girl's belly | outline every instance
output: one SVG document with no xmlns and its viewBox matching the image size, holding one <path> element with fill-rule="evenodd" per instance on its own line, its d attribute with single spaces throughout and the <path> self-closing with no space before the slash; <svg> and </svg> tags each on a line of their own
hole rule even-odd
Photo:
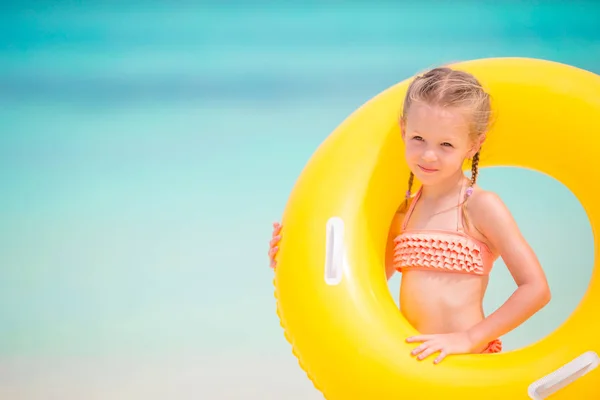
<svg viewBox="0 0 600 400">
<path fill-rule="evenodd" d="M 464 331 L 481 321 L 484 317 L 482 302 L 487 284 L 487 277 L 478 276 L 456 273 L 414 270 L 402 272 L 400 295 L 400 307 L 401 311 L 411 325 L 422 334 L 431 334 Z"/>
</svg>

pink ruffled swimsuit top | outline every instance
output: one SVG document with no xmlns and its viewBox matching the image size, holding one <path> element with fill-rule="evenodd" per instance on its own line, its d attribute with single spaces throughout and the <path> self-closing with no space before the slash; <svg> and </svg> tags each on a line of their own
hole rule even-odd
<svg viewBox="0 0 600 400">
<path fill-rule="evenodd" d="M 461 211 L 462 207 L 458 206 L 458 220 L 456 230 L 428 229 L 415 229 L 407 230 L 406 227 L 410 217 L 421 194 L 422 186 L 415 196 L 404 218 L 401 234 L 394 239 L 395 246 L 394 251 L 394 264 L 397 271 L 401 272 L 409 270 L 430 270 L 463 273 L 478 275 L 485 275 L 489 274 L 498 255 L 493 253 L 486 244 L 467 234 L 464 230 L 462 221 L 463 217 Z M 468 197 L 472 191 L 467 189 L 466 196 Z"/>
</svg>

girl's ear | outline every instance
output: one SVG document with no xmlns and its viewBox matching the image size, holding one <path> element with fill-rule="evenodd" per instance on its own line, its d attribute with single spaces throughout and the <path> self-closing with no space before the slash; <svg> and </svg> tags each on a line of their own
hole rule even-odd
<svg viewBox="0 0 600 400">
<path fill-rule="evenodd" d="M 471 149 L 468 154 L 468 158 L 470 159 L 478 152 L 479 152 L 486 138 L 486 134 L 481 134 L 483 135 L 479 135 L 479 136 L 473 145 Z"/>
</svg>

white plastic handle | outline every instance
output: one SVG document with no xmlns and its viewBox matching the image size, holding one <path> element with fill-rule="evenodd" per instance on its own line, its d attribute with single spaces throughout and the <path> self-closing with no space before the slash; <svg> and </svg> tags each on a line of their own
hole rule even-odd
<svg viewBox="0 0 600 400">
<path fill-rule="evenodd" d="M 532 383 L 528 389 L 529 397 L 534 400 L 542 400 L 553 394 L 559 390 L 567 386 L 594 369 L 600 364 L 600 359 L 595 351 L 588 351 L 549 374 Z"/>
<path fill-rule="evenodd" d="M 325 270 L 325 282 L 329 285 L 338 285 L 341 281 L 343 273 L 344 265 L 346 261 L 345 253 L 344 234 L 344 223 L 342 219 L 338 217 L 332 217 L 327 221 L 326 228 L 326 247 Z"/>
</svg>

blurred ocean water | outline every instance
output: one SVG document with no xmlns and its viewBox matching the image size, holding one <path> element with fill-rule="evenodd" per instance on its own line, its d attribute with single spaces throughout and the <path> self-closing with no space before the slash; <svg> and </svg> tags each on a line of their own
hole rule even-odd
<svg viewBox="0 0 600 400">
<path fill-rule="evenodd" d="M 276 5 L 272 2 L 182 3 L 44 2 L 3 5 L 0 20 L 0 182 L 3 190 L 0 199 L 0 345 L 1 386 L 9 398 L 126 398 L 149 397 L 260 398 L 319 398 L 295 362 L 277 321 L 266 254 L 272 221 L 279 218 L 296 177 L 316 147 L 348 114 L 388 86 L 436 64 L 483 57 L 518 56 L 551 59 L 600 73 L 600 2 L 501 2 L 486 4 L 477 2 L 343 3 L 313 1 Z M 557 182 L 534 172 L 515 169 L 485 169 L 479 183 L 500 192 L 544 264 L 554 293 L 552 304 L 505 338 L 505 348 L 513 349 L 540 339 L 558 326 L 577 305 L 588 283 L 594 255 L 590 224 L 575 197 Z M 496 266 L 486 302 L 486 311 L 499 306 L 515 287 L 502 263 Z M 396 298 L 398 276 L 389 285 Z"/>
</svg>

